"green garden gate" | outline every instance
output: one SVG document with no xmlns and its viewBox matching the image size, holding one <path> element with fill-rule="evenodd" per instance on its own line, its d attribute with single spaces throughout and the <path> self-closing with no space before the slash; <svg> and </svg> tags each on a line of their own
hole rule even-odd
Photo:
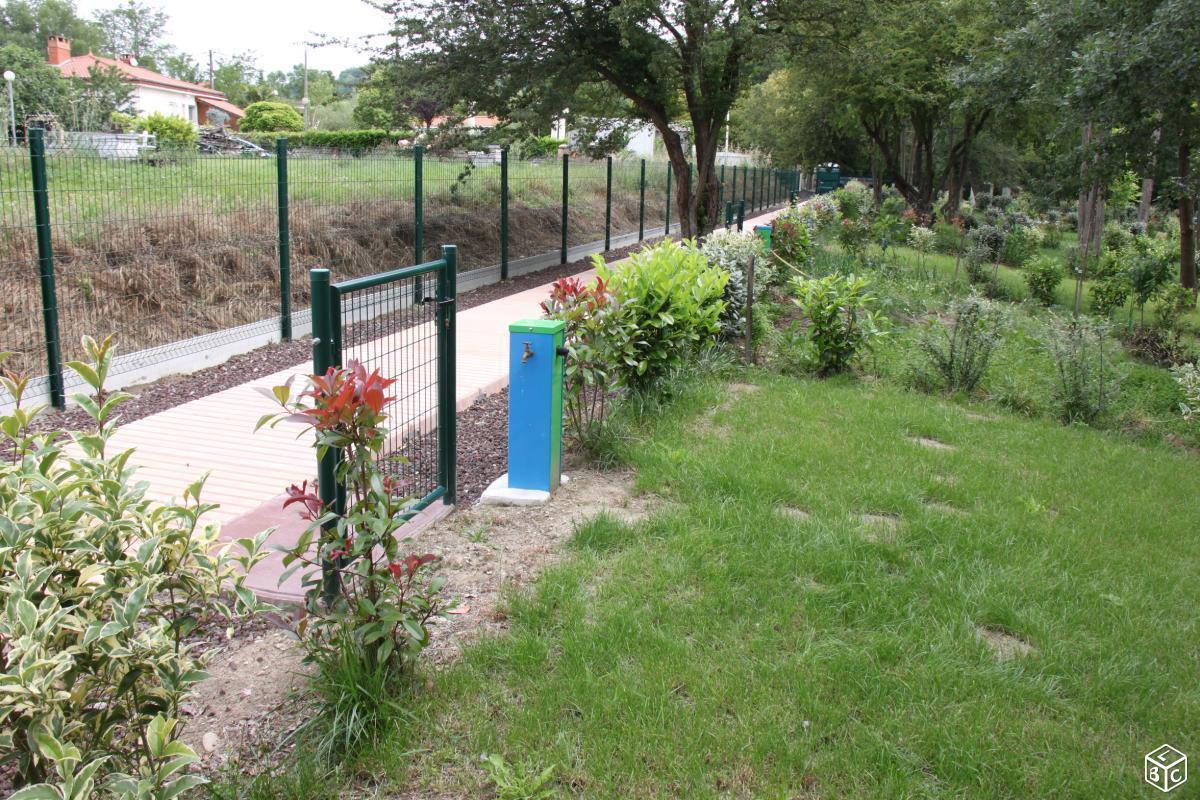
<svg viewBox="0 0 1200 800">
<path fill-rule="evenodd" d="M 452 505 L 456 498 L 455 315 L 457 248 L 446 244 L 437 260 L 370 276 L 332 283 L 328 269 L 315 269 L 310 272 L 314 374 L 320 374 L 354 360 L 396 382 L 390 390 L 394 398 L 386 407 L 391 451 L 403 457 L 395 462 L 393 471 L 407 495 L 416 501 L 410 510 L 412 516 L 439 499 Z M 336 485 L 337 452 L 329 451 L 319 460 L 318 487 L 322 502 L 344 508 L 344 488 Z"/>
</svg>

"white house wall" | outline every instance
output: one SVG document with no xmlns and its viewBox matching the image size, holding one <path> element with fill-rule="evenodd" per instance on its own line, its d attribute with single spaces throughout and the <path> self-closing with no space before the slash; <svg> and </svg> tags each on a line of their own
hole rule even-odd
<svg viewBox="0 0 1200 800">
<path fill-rule="evenodd" d="M 139 116 L 155 113 L 183 118 L 193 122 L 197 122 L 197 109 L 195 95 L 185 92 L 142 85 L 136 85 L 132 99 Z"/>
</svg>

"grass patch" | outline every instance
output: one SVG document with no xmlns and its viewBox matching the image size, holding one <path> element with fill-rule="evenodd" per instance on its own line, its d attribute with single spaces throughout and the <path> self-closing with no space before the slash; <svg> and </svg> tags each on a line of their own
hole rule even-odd
<svg viewBox="0 0 1200 800">
<path fill-rule="evenodd" d="M 644 486 L 677 501 L 649 520 L 631 528 L 604 517 L 580 529 L 574 555 L 509 602 L 510 633 L 475 645 L 413 709 L 419 721 L 380 750 L 393 789 L 412 783 L 474 796 L 487 782 L 478 754 L 495 754 L 538 771 L 551 767 L 561 795 L 584 797 L 1141 797 L 1141 756 L 1163 741 L 1194 752 L 1200 727 L 1194 604 L 1200 592 L 1200 510 L 1194 499 L 1195 458 L 1167 447 L 998 412 L 988 417 L 879 383 L 797 381 L 753 374 L 762 390 L 735 397 L 721 417 L 732 433 L 724 440 L 698 433 L 693 419 L 723 398 L 717 388 L 682 397 L 624 450 Z M 887 537 L 865 535 L 864 514 L 895 518 Z M 954 445 L 953 451 L 917 446 L 913 436 Z M 808 516 L 780 514 L 780 507 L 803 508 Z"/>
</svg>

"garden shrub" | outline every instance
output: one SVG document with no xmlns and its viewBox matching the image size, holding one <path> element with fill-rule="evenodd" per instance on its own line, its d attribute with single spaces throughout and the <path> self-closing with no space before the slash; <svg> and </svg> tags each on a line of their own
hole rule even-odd
<svg viewBox="0 0 1200 800">
<path fill-rule="evenodd" d="M 942 222 L 933 224 L 932 230 L 935 238 L 933 248 L 935 252 L 951 255 L 959 253 L 964 246 L 964 232 L 960 225 Z"/>
<path fill-rule="evenodd" d="M 1000 259 L 1003 263 L 1017 267 L 1022 266 L 1037 253 L 1040 247 L 1040 239 L 1037 229 L 1028 225 L 1017 224 L 1012 227 L 1004 237 L 1001 249 Z"/>
<path fill-rule="evenodd" d="M 1158 301 L 1156 305 L 1156 311 L 1159 323 L 1166 329 L 1174 331 L 1178 330 L 1183 316 L 1196 308 L 1197 304 L 1197 296 L 1193 291 L 1176 282 L 1166 286 L 1158 292 Z"/>
<path fill-rule="evenodd" d="M 1179 404 L 1179 409 L 1184 418 L 1190 420 L 1200 419 L 1200 370 L 1194 362 L 1173 367 L 1171 371 L 1174 378 L 1185 396 L 1185 400 Z"/>
<path fill-rule="evenodd" d="M 873 197 L 871 188 L 861 181 L 852 180 L 843 187 L 832 193 L 833 200 L 842 219 L 860 220 L 870 215 L 873 205 Z"/>
<path fill-rule="evenodd" d="M 1006 237 L 1005 232 L 1000 228 L 991 224 L 980 226 L 972 230 L 967 234 L 969 250 L 978 250 L 985 254 L 985 260 L 995 262 L 1000 258 L 1005 242 Z"/>
<path fill-rule="evenodd" d="M 134 127 L 136 131 L 145 131 L 154 135 L 159 148 L 174 149 L 186 149 L 194 146 L 198 139 L 198 129 L 189 121 L 179 117 L 165 115 L 157 112 L 149 115 L 137 118 Z"/>
<path fill-rule="evenodd" d="M 1111 251 L 1116 252 L 1122 250 L 1132 243 L 1134 237 L 1128 228 L 1116 222 L 1110 222 L 1104 225 L 1102 233 L 1102 243 L 1104 251 Z"/>
<path fill-rule="evenodd" d="M 732 230 L 719 230 L 712 233 L 702 242 L 701 251 L 710 264 L 728 273 L 729 277 L 722 298 L 725 304 L 721 317 L 721 333 L 724 338 L 731 339 L 744 334 L 743 316 L 747 299 L 747 273 L 752 260 L 755 266 L 756 293 L 775 285 L 780 275 L 786 276 L 790 271 L 784 263 L 774 266 L 766 259 L 761 237 L 752 233 L 742 233 Z M 789 219 L 781 226 L 777 218 L 772 239 L 773 250 L 780 247 L 780 233 L 787 239 L 799 235 L 793 226 L 808 240 L 808 225 L 791 214 Z M 784 247 L 790 255 L 801 250 L 807 260 L 807 245 L 803 250 L 790 240 Z M 791 265 L 791 259 L 784 258 Z"/>
<path fill-rule="evenodd" d="M 302 131 L 304 126 L 303 118 L 293 107 L 286 103 L 275 101 L 261 101 L 250 104 L 245 110 L 245 115 L 239 126 L 241 130 L 252 132 L 258 131 L 273 132 Z"/>
<path fill-rule="evenodd" d="M 936 319 L 926 323 L 918 341 L 918 348 L 925 358 L 925 363 L 914 365 L 912 381 L 920 389 L 972 392 L 982 380 L 996 348 L 1000 341 L 1004 317 L 998 307 L 982 297 L 972 295 L 953 302 L 947 309 L 950 319 L 948 325 Z"/>
<path fill-rule="evenodd" d="M 637 252 L 620 265 L 608 266 L 598 255 L 593 258 L 599 277 L 605 282 L 619 304 L 622 314 L 633 333 L 632 353 L 613 365 L 619 385 L 641 393 L 650 390 L 696 350 L 710 345 L 720 330 L 724 303 L 722 299 L 730 274 L 710 264 L 694 242 L 666 240 L 654 247 Z"/>
<path fill-rule="evenodd" d="M 1106 324 L 1082 317 L 1066 319 L 1055 317 L 1046 325 L 1043 334 L 1043 343 L 1054 362 L 1055 368 L 1051 377 L 1051 396 L 1059 417 L 1065 423 L 1095 424 L 1104 418 L 1111 408 L 1118 393 L 1122 377 L 1114 363 Z"/>
<path fill-rule="evenodd" d="M 829 195 L 820 195 L 811 199 L 801 206 L 799 212 L 802 218 L 813 221 L 812 227 L 815 232 L 828 231 L 838 219 L 838 210 L 836 205 Z"/>
<path fill-rule="evenodd" d="M 832 274 L 819 278 L 798 278 L 793 281 L 796 305 L 800 307 L 807 321 L 807 337 L 814 350 L 815 370 L 818 375 L 825 376 L 845 371 L 854 361 L 871 347 L 885 332 L 877 298 L 869 292 L 870 280 L 854 275 Z"/>
<path fill-rule="evenodd" d="M 795 272 L 807 270 L 811 260 L 814 244 L 812 230 L 808 221 L 798 211 L 789 209 L 776 217 L 772 224 L 771 263 L 771 273 L 762 281 L 763 285 L 773 288 L 780 288 L 786 285 Z"/>
<path fill-rule="evenodd" d="M 923 270 L 927 255 L 935 248 L 937 241 L 937 234 L 933 229 L 920 226 L 914 226 L 908 231 L 906 244 L 912 249 L 917 252 L 919 265 Z"/>
<path fill-rule="evenodd" d="M 1098 315 L 1107 316 L 1125 304 L 1129 298 L 1131 288 L 1127 277 L 1123 274 L 1113 274 L 1091 284 L 1091 302 L 1092 310 Z"/>
<path fill-rule="evenodd" d="M 847 218 L 842 219 L 837 228 L 837 241 L 844 252 L 858 261 L 859 265 L 865 265 L 870 248 L 872 231 L 870 222 L 865 218 Z"/>
<path fill-rule="evenodd" d="M 1144 323 L 1145 307 L 1172 279 L 1175 260 L 1175 254 L 1168 248 L 1145 237 L 1130 240 L 1130 244 L 1120 251 L 1120 258 L 1130 286 L 1130 292 L 1134 305 L 1138 309 L 1140 321 Z"/>
<path fill-rule="evenodd" d="M 574 277 L 566 277 L 552 284 L 550 297 L 541 304 L 545 316 L 565 322 L 565 344 L 571 352 L 564 365 L 564 413 L 567 424 L 567 433 L 587 451 L 593 451 L 603 435 L 612 401 L 617 389 L 615 365 L 635 356 L 633 330 L 602 279 L 586 284 Z M 742 275 L 742 288 L 744 304 L 745 279 Z M 747 235 L 747 239 L 759 237 Z"/>
<path fill-rule="evenodd" d="M 398 532 L 415 514 L 412 501 L 384 468 L 387 443 L 384 408 L 393 398 L 386 393 L 394 382 L 350 359 L 346 366 L 309 377 L 310 388 L 294 397 L 290 383 L 271 390 L 282 411 L 263 416 L 258 427 L 296 420 L 314 429 L 314 447 L 319 453 L 336 447 L 340 454 L 335 476 L 346 494 L 342 510 L 326 507 L 308 482 L 288 487 L 284 508 L 298 503 L 309 525 L 284 556 L 282 581 L 299 569 L 305 569 L 304 616 L 297 629 L 309 663 L 315 663 L 323 677 L 336 676 L 350 690 L 324 694 L 319 713 L 306 724 L 319 737 L 316 750 L 330 754 L 349 754 L 387 734 L 400 721 L 393 708 L 366 691 L 352 690 L 354 680 L 395 687 L 411 678 L 416 661 L 429 641 L 429 626 L 451 606 L 441 595 L 445 579 L 433 573 L 439 557 L 409 549 Z M 322 582 L 321 563 L 328 564 L 330 583 Z"/>
<path fill-rule="evenodd" d="M 214 507 L 201 501 L 202 478 L 186 489 L 181 503 L 150 502 L 129 463 L 132 451 L 110 452 L 115 412 L 130 396 L 102 389 L 113 359 L 112 337 L 100 343 L 85 338 L 83 347 L 92 362 L 69 364 L 95 394 L 72 396 L 96 426 L 88 433 L 33 432 L 30 425 L 42 409 L 22 405 L 28 381 L 5 373 L 0 382 L 15 401 L 15 409 L 0 417 L 0 440 L 12 454 L 0 464 L 0 694 L 0 751 L 15 769 L 18 797 L 90 799 L 94 796 L 166 800 L 204 781 L 187 771 L 197 756 L 179 740 L 177 718 L 192 686 L 203 678 L 204 656 L 187 639 L 206 620 L 233 622 L 258 610 L 257 600 L 243 584 L 243 574 L 262 558 L 266 534 L 228 546 L 218 541 L 217 528 L 203 523 L 203 515 Z"/>
<path fill-rule="evenodd" d="M 1058 259 L 1044 255 L 1034 258 L 1025 265 L 1024 272 L 1025 281 L 1031 296 L 1044 306 L 1052 306 L 1055 301 L 1057 288 L 1064 278 L 1066 273 Z"/>
</svg>

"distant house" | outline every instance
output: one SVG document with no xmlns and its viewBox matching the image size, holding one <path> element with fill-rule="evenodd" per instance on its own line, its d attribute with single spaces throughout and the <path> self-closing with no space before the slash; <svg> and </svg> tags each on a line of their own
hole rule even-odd
<svg viewBox="0 0 1200 800">
<path fill-rule="evenodd" d="M 236 128 L 238 121 L 246 115 L 242 109 L 228 101 L 223 93 L 200 84 L 195 84 L 169 77 L 139 66 L 133 56 L 123 55 L 114 59 L 89 54 L 71 57 L 70 40 L 60 36 L 50 36 L 47 45 L 48 63 L 57 68 L 66 77 L 88 78 L 92 66 L 116 68 L 134 88 L 132 102 L 138 114 L 145 115 L 155 113 L 184 118 L 196 124 L 206 124 L 209 110 L 218 110 L 227 115 L 229 125 Z"/>
<path fill-rule="evenodd" d="M 494 128 L 500 124 L 500 120 L 494 116 L 475 114 L 466 117 L 459 123 L 461 127 L 469 129 L 482 130 Z M 446 116 L 437 116 L 433 118 L 431 123 L 432 127 L 437 127 L 452 119 Z"/>
</svg>

